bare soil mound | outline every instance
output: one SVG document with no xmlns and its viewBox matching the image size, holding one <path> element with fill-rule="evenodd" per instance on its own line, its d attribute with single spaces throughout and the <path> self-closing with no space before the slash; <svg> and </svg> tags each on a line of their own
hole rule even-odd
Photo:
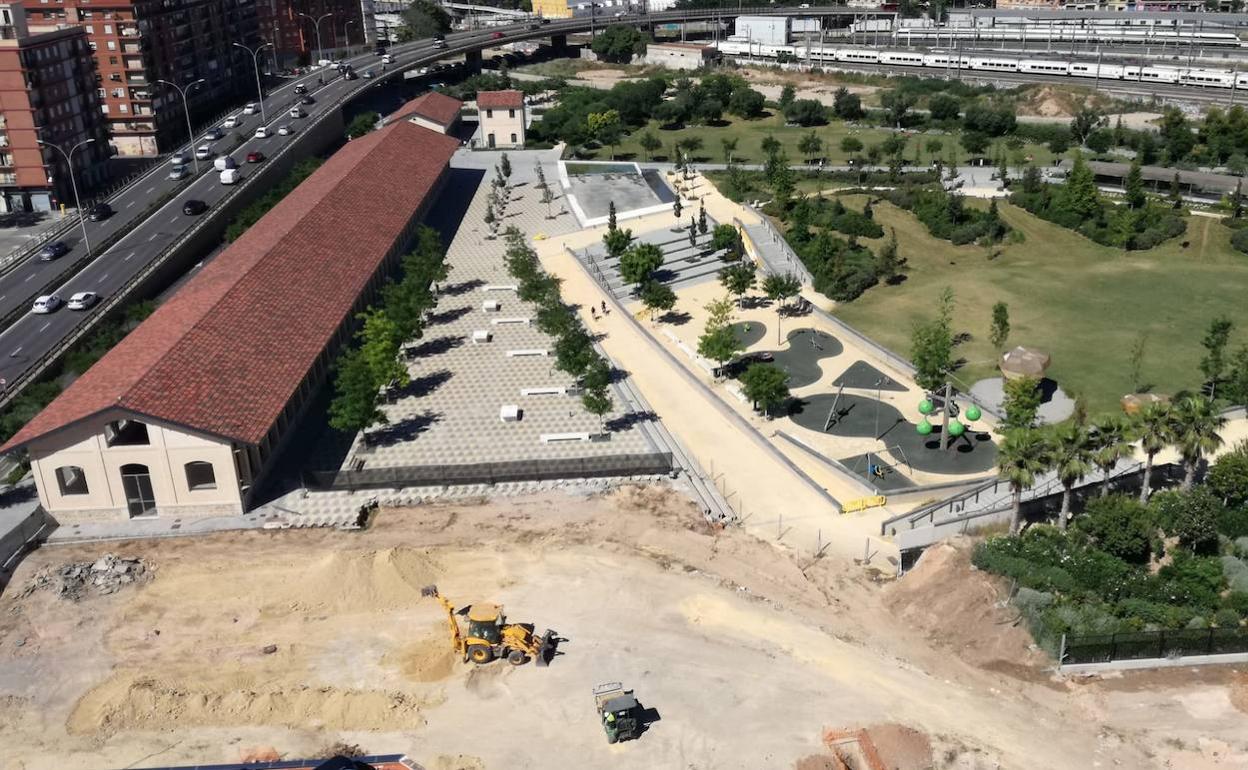
<svg viewBox="0 0 1248 770">
<path fill-rule="evenodd" d="M 446 636 L 432 636 L 406 646 L 392 655 L 387 656 L 385 663 L 397 667 L 402 675 L 411 681 L 428 683 L 442 681 L 450 676 L 454 668 L 456 656 Z"/>
<path fill-rule="evenodd" d="M 1229 698 L 1232 704 L 1241 712 L 1248 714 L 1248 674 L 1239 672 L 1234 675 L 1232 683 L 1229 690 Z"/>
<path fill-rule="evenodd" d="M 84 735 L 132 730 L 173 731 L 185 728 L 212 726 L 268 725 L 307 729 L 372 731 L 410 729 L 423 723 L 421 708 L 427 704 L 400 692 L 357 691 L 295 684 L 283 685 L 252 676 L 226 677 L 234 681 L 203 682 L 176 678 L 161 678 L 130 673 L 118 675 L 86 694 L 71 712 L 66 727 L 71 734 Z"/>
<path fill-rule="evenodd" d="M 438 755 L 428 764 L 429 770 L 484 770 L 486 764 L 479 758 L 474 756 L 462 755 Z"/>
<path fill-rule="evenodd" d="M 1004 589 L 991 576 L 973 569 L 970 563 L 970 541 L 936 544 L 925 551 L 914 568 L 900 580 L 884 589 L 884 604 L 904 621 L 924 633 L 934 646 L 952 650 L 967 663 L 1013 675 L 1018 667 L 1037 667 L 1045 661 L 1044 655 L 1032 650 L 1032 640 L 1013 608 L 997 606 L 1004 598 Z"/>
<path fill-rule="evenodd" d="M 933 766 L 933 753 L 931 744 L 926 735 L 918 730 L 895 723 L 885 723 L 869 726 L 867 730 L 885 766 L 894 770 L 927 770 Z"/>
<path fill-rule="evenodd" d="M 305 601 L 314 596 L 318 604 L 346 610 L 381 609 L 408 607 L 419 600 L 421 587 L 435 582 L 440 570 L 438 564 L 426 552 L 405 548 L 388 548 L 368 551 L 333 551 L 313 560 L 302 574 L 285 587 L 291 601 Z"/>
</svg>

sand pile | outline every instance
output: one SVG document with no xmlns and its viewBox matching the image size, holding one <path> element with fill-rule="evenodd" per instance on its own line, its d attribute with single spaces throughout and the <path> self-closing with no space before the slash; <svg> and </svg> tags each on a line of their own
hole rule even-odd
<svg viewBox="0 0 1248 770">
<path fill-rule="evenodd" d="M 131 673 L 118 675 L 88 693 L 76 705 L 66 723 L 70 734 L 109 733 L 132 730 L 174 731 L 186 728 L 210 726 L 277 726 L 308 729 L 368 731 L 409 730 L 424 724 L 420 709 L 430 704 L 400 692 L 361 691 L 278 683 L 258 677 L 232 677 L 233 681 L 203 682 L 180 678 L 165 678 Z"/>
<path fill-rule="evenodd" d="M 981 666 L 1004 662 L 1010 664 L 1038 664 L 1044 660 L 1042 655 L 1031 650 L 1032 640 L 1013 608 L 996 606 L 1004 599 L 1005 589 L 987 574 L 974 570 L 970 564 L 970 541 L 961 540 L 932 546 L 925 551 L 914 568 L 900 580 L 884 589 L 884 603 L 904 621 L 924 633 L 935 647 L 952 649 L 967 662 Z"/>
<path fill-rule="evenodd" d="M 423 586 L 434 583 L 441 571 L 436 561 L 420 550 L 404 548 L 389 548 L 369 551 L 334 551 L 311 560 L 299 574 L 285 577 L 275 594 L 266 596 L 273 603 L 306 603 L 311 597 L 316 604 L 325 608 L 349 611 L 380 610 L 410 607 L 421 599 L 420 590 Z"/>
<path fill-rule="evenodd" d="M 412 681 L 425 683 L 441 681 L 450 676 L 453 670 L 457 656 L 451 647 L 448 631 L 447 635 L 429 637 L 409 645 L 389 655 L 383 660 L 384 664 L 396 667 L 404 677 Z"/>
<path fill-rule="evenodd" d="M 893 723 L 886 723 L 868 726 L 867 731 L 881 759 L 888 768 L 899 770 L 925 770 L 933 766 L 933 753 L 931 744 L 926 735 L 916 729 Z"/>
</svg>

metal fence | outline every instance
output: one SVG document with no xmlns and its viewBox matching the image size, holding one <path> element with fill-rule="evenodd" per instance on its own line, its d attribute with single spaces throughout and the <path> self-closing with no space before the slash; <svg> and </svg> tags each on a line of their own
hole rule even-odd
<svg viewBox="0 0 1248 770">
<path fill-rule="evenodd" d="M 542 460 L 526 460 L 448 465 L 405 466 L 304 472 L 303 480 L 306 487 L 318 490 L 344 490 L 478 484 L 659 474 L 668 473 L 673 469 L 672 453 L 646 453 Z"/>
<path fill-rule="evenodd" d="M 1170 659 L 1194 656 L 1248 653 L 1248 629 L 1230 628 L 1210 628 L 1189 630 L 1171 630 L 1068 637 L 1063 636 L 1060 665 L 1096 664 L 1124 660 Z"/>
</svg>

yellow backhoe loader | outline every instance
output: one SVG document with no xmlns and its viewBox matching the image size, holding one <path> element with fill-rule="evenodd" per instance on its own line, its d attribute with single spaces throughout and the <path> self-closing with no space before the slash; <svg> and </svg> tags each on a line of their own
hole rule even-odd
<svg viewBox="0 0 1248 770">
<path fill-rule="evenodd" d="M 539 667 L 547 666 L 554 646 L 555 632 L 550 629 L 538 637 L 532 624 L 506 624 L 502 605 L 486 603 L 473 604 L 456 610 L 453 604 L 439 594 L 435 584 L 422 588 L 421 595 L 438 599 L 446 611 L 454 651 L 462 655 L 465 662 L 470 660 L 477 664 L 485 664 L 497 658 L 505 658 L 513 665 L 520 665 L 532 658 Z M 462 631 L 456 615 L 467 617 L 467 633 Z"/>
</svg>

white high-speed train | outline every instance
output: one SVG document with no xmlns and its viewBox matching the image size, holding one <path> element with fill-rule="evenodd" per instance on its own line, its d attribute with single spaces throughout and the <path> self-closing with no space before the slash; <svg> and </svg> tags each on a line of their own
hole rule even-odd
<svg viewBox="0 0 1248 770">
<path fill-rule="evenodd" d="M 812 45 L 809 50 L 803 45 L 772 46 L 729 39 L 717 45 L 724 56 L 775 58 L 783 54 L 800 61 L 821 62 L 872 63 L 947 70 L 1030 73 L 1094 79 L 1234 89 L 1248 89 L 1248 72 L 1163 65 L 1151 66 L 1128 65 L 1071 59 L 1048 59 L 962 54 L 947 52 L 922 53 L 910 50 L 886 50 L 867 48 L 835 47 Z"/>
<path fill-rule="evenodd" d="M 1050 28 L 1037 25 L 1025 27 L 938 27 L 902 27 L 896 30 L 896 40 L 901 43 L 929 41 L 933 40 L 944 41 L 974 40 L 981 42 L 1022 41 L 1033 42 L 1128 43 L 1159 46 L 1194 45 L 1209 47 L 1245 47 L 1239 37 L 1232 32 L 1215 32 L 1199 30 L 1172 30 L 1125 26 L 1111 27 L 1104 26 L 1088 27 L 1056 26 Z"/>
</svg>

